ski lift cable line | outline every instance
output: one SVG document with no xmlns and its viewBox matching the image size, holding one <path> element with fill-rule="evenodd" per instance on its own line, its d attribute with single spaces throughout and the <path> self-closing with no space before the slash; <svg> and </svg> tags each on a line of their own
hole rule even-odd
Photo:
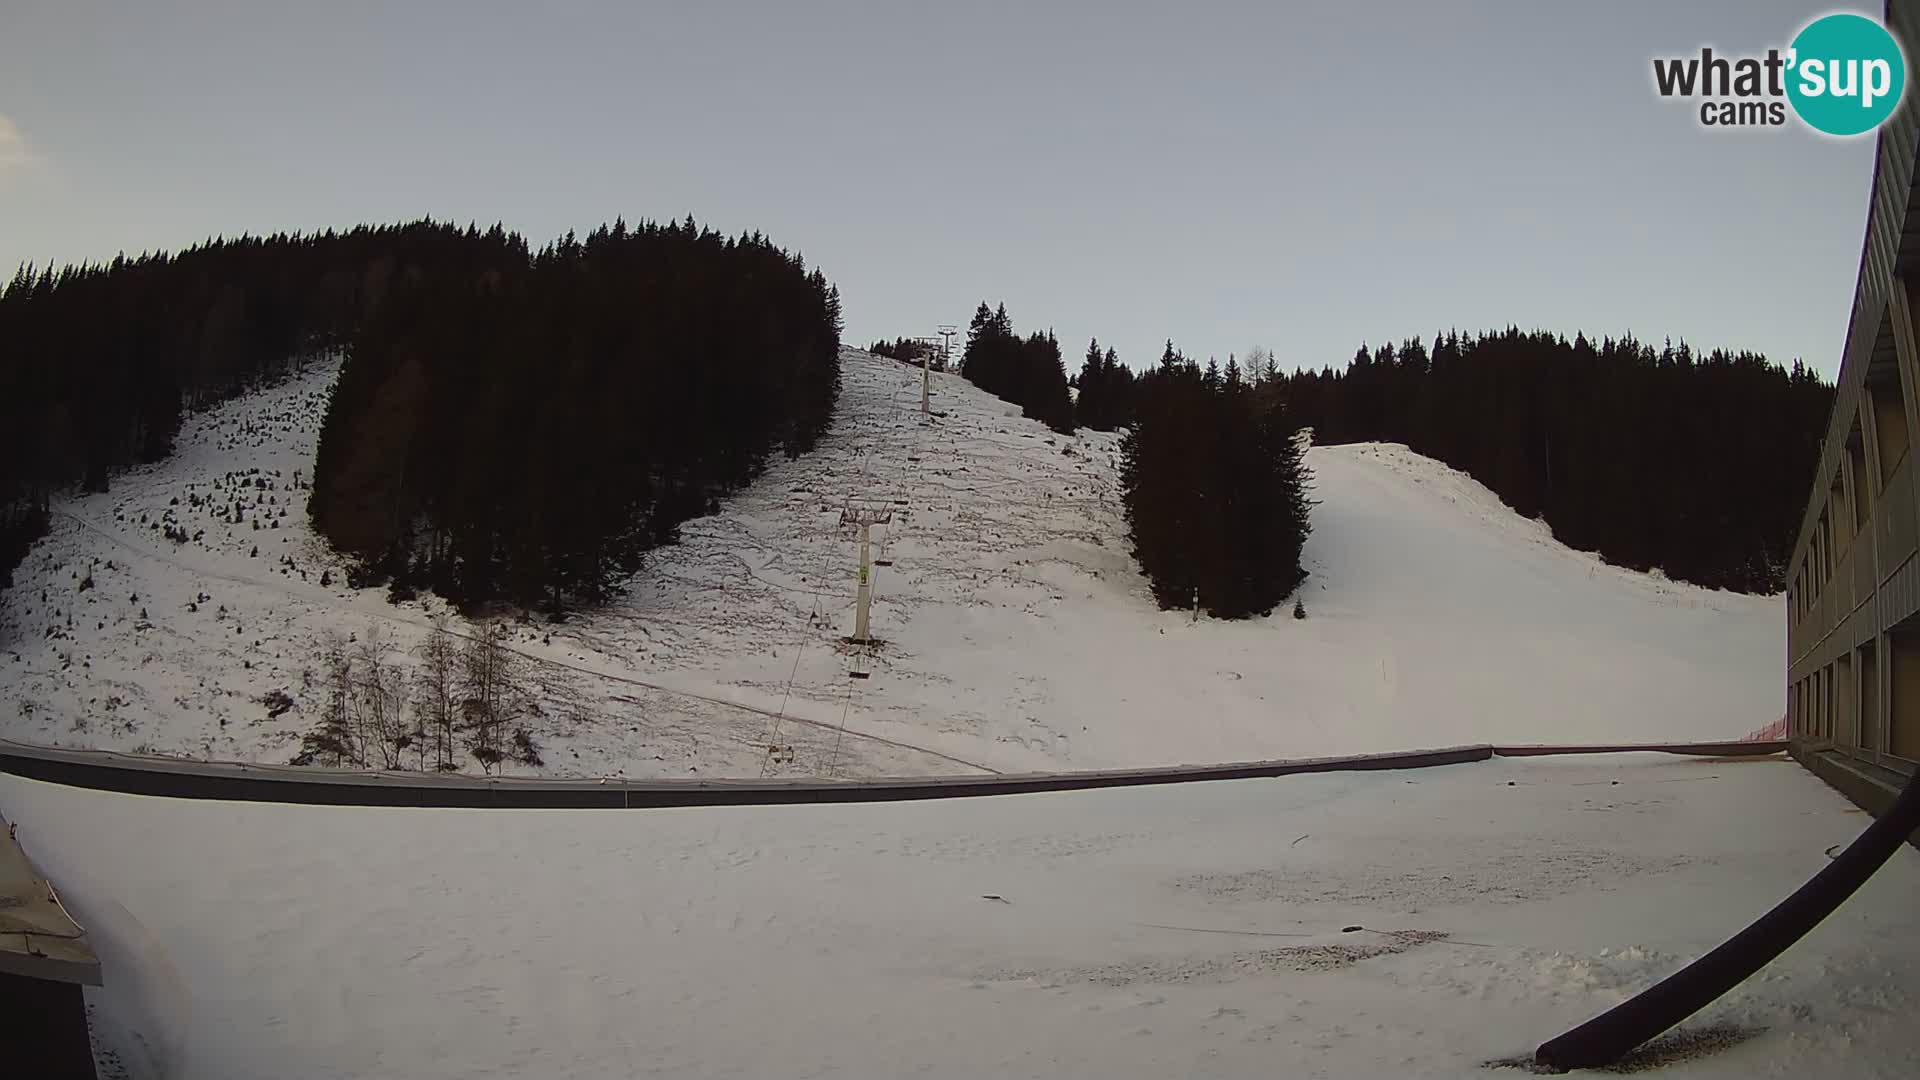
<svg viewBox="0 0 1920 1080">
<path fill-rule="evenodd" d="M 780 707 L 770 719 L 761 774 L 764 778 L 772 773 L 779 747 L 777 742 L 804 652 L 807 639 L 817 627 L 820 596 L 829 595 L 811 591 L 814 599 L 807 626 L 795 646 L 795 659 L 784 687 Z M 844 740 L 846 721 L 852 691 L 850 678 L 847 698 L 836 734 L 829 770 L 836 768 L 841 745 Z M 862 459 L 856 487 L 868 479 L 873 456 L 878 447 L 878 437 L 870 439 Z M 843 499 L 842 521 L 852 512 L 852 488 Z M 888 403 L 897 408 L 899 393 L 897 389 Z M 758 579 L 758 574 L 748 567 L 747 572 Z"/>
<path fill-rule="evenodd" d="M 817 624 L 819 608 L 818 594 L 815 594 L 806 629 L 802 633 L 795 646 L 794 662 L 784 688 L 780 706 L 769 721 L 769 730 L 766 741 L 766 751 L 762 764 L 762 778 L 766 778 L 771 772 L 777 748 L 777 743 L 791 693 L 804 652 L 807 639 Z"/>
<path fill-rule="evenodd" d="M 838 775 L 838 764 L 854 693 L 854 679 L 850 671 L 842 715 L 826 772 L 829 777 Z M 917 462 L 923 454 L 926 425 L 915 425 L 914 452 L 898 468 L 903 472 L 908 463 Z M 869 602 L 877 592 L 878 569 L 863 564 L 862 571 L 866 576 Z M 890 511 L 882 523 L 883 530 L 881 546 L 883 561 L 891 539 L 892 530 L 886 526 L 892 521 Z M 870 636 L 866 642 L 854 642 L 854 656 L 865 650 L 870 671 L 873 648 Z M 862 480 L 868 479 L 873 453 L 877 445 L 877 438 L 869 447 L 869 451 L 862 465 Z M 889 400 L 896 413 L 900 410 L 900 391 L 896 390 Z"/>
</svg>

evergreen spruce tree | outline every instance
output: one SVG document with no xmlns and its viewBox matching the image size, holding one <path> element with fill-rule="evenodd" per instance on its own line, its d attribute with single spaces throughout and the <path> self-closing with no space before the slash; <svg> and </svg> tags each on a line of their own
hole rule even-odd
<svg viewBox="0 0 1920 1080">
<path fill-rule="evenodd" d="M 1219 618 L 1238 618 L 1269 613 L 1304 579 L 1299 557 L 1309 529 L 1306 470 L 1285 415 L 1245 385 L 1235 363 L 1231 382 L 1216 370 L 1210 375 L 1182 361 L 1169 344 L 1161 368 L 1139 381 L 1135 421 L 1122 441 L 1122 486 L 1133 551 L 1162 607 L 1183 608 L 1197 599 L 1202 609 Z"/>
<path fill-rule="evenodd" d="M 1099 429 L 1108 429 L 1107 419 L 1110 414 L 1106 397 L 1108 376 L 1104 366 L 1104 359 L 1096 338 L 1091 340 L 1075 383 L 1078 392 L 1075 403 L 1076 426 Z"/>
<path fill-rule="evenodd" d="M 1121 364 L 1114 349 L 1109 346 L 1104 356 L 1102 368 L 1107 387 L 1106 426 L 1108 430 L 1130 424 L 1135 410 L 1136 378 L 1131 369 Z"/>
</svg>

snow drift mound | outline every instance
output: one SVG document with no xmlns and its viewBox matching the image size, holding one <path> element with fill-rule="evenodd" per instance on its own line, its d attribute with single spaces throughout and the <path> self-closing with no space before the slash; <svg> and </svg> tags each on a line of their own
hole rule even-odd
<svg viewBox="0 0 1920 1080">
<path fill-rule="evenodd" d="M 522 624 L 515 638 L 539 695 L 533 726 L 551 773 L 648 775 L 862 775 L 1095 768 L 1374 751 L 1467 742 L 1639 741 L 1737 737 L 1778 717 L 1784 630 L 1777 601 L 1709 591 L 1611 567 L 1560 545 L 1473 480 L 1397 445 L 1326 446 L 1308 452 L 1318 497 L 1303 595 L 1308 616 L 1224 623 L 1156 610 L 1126 548 L 1115 435 L 1058 436 L 954 375 L 934 375 L 932 421 L 920 420 L 918 369 L 849 349 L 835 426 L 814 454 L 776 464 L 716 515 L 687 523 L 612 606 L 554 626 Z M 438 601 L 390 607 L 379 591 L 348 589 L 342 565 L 307 527 L 295 470 L 308 477 L 329 368 L 189 419 L 175 458 L 116 480 L 112 493 L 68 501 L 0 608 L 0 735 L 42 742 L 284 762 L 320 709 L 320 641 L 379 627 L 400 657 L 419 640 Z M 873 650 L 849 648 L 858 542 L 840 518 L 850 505 L 893 515 L 874 531 Z M 293 705 L 276 713 L 261 700 L 278 689 Z"/>
</svg>

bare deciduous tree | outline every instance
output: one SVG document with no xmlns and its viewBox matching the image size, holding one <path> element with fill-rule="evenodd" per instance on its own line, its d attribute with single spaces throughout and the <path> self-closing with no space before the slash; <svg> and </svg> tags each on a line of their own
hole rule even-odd
<svg viewBox="0 0 1920 1080">
<path fill-rule="evenodd" d="M 355 673 L 354 686 L 359 739 L 363 759 L 368 762 L 378 760 L 383 769 L 401 768 L 403 751 L 408 744 L 404 697 L 400 673 L 390 661 L 386 639 L 378 624 L 371 624 L 355 653 Z"/>
<path fill-rule="evenodd" d="M 446 615 L 435 615 L 431 632 L 415 651 L 420 661 L 414 684 L 415 711 L 421 736 L 419 747 L 422 770 L 426 767 L 425 756 L 430 743 L 436 772 L 455 770 L 455 728 L 459 718 L 462 675 L 462 659 L 458 640 L 449 629 Z"/>
<path fill-rule="evenodd" d="M 1263 346 L 1255 346 L 1247 352 L 1246 367 L 1248 381 L 1259 384 L 1270 382 L 1278 375 L 1274 355 L 1271 350 Z"/>
<path fill-rule="evenodd" d="M 476 628 L 461 651 L 461 715 L 466 731 L 468 750 L 488 774 L 497 771 L 506 757 L 506 733 L 511 723 L 522 711 L 525 695 L 518 683 L 518 655 L 505 646 L 509 631 L 503 624 L 491 623 Z"/>
<path fill-rule="evenodd" d="M 365 765 L 354 731 L 354 683 L 352 657 L 347 644 L 337 633 L 329 633 L 324 641 L 322 690 L 325 695 L 320 719 L 314 730 L 303 736 L 301 750 L 293 760 L 295 764 L 318 764 L 340 767 Z"/>
</svg>

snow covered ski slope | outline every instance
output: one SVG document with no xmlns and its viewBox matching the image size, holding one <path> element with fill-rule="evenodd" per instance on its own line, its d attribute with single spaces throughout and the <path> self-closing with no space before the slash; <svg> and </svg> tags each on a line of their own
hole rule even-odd
<svg viewBox="0 0 1920 1080">
<path fill-rule="evenodd" d="M 88 991 L 98 1042 L 128 1080 L 257 1078 L 954 1077 L 1519 1077 L 1484 1063 L 1516 1058 L 1707 951 L 1827 863 L 1824 851 L 1857 835 L 1866 817 L 1790 760 L 1624 756 L 1503 760 L 1402 773 L 1355 773 L 917 803 L 606 811 L 419 810 L 224 804 L 89 792 L 0 775 L 0 805 L 101 950 L 108 982 Z M 1639 1060 L 1661 1077 L 1920 1076 L 1920 929 L 1912 916 L 1920 854 L 1905 848 L 1847 904 L 1786 954 Z"/>
<path fill-rule="evenodd" d="M 1475 481 L 1396 445 L 1327 446 L 1309 451 L 1317 498 L 1303 599 L 1308 616 L 1223 623 L 1155 609 L 1126 549 L 1114 435 L 1058 436 L 952 375 L 935 375 L 933 422 L 918 417 L 919 370 L 849 349 L 836 425 L 813 454 L 783 462 L 654 557 L 615 604 L 558 625 L 517 624 L 514 647 L 533 659 L 541 713 L 532 723 L 550 773 L 650 775 L 892 775 L 1094 768 L 1377 751 L 1468 742 L 1647 741 L 1738 737 L 1779 717 L 1784 628 L 1778 601 L 1699 589 L 1610 567 L 1556 543 L 1543 525 L 1517 517 Z M 438 600 L 390 606 L 381 591 L 347 588 L 343 566 L 305 524 L 303 488 L 332 370 L 329 366 L 189 419 L 174 458 L 115 480 L 111 493 L 67 500 L 0 605 L 0 735 L 29 741 L 284 762 L 319 712 L 320 645 L 326 634 L 383 634 L 400 656 L 421 638 Z M 849 504 L 893 513 L 875 532 L 874 651 L 849 649 L 857 540 L 839 521 Z M 276 714 L 261 699 L 277 689 L 294 703 Z"/>
</svg>

